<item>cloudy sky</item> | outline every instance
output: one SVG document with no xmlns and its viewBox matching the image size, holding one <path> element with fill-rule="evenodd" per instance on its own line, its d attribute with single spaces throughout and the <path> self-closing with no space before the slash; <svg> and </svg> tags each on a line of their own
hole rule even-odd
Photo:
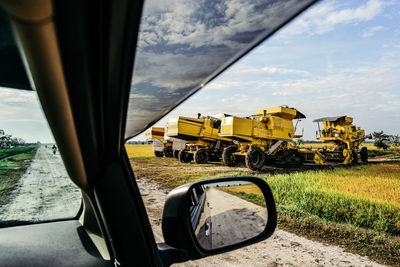
<svg viewBox="0 0 400 267">
<path fill-rule="evenodd" d="M 305 139 L 313 139 L 316 127 L 311 121 L 318 117 L 342 115 L 353 116 L 356 124 L 370 132 L 382 130 L 391 134 L 400 134 L 400 2 L 371 0 L 367 1 L 338 1 L 326 0 L 314 6 L 266 41 L 158 122 L 156 126 L 164 126 L 169 119 L 180 115 L 191 116 L 224 113 L 240 116 L 254 114 L 257 109 L 283 105 L 294 106 L 309 117 L 301 123 L 299 129 L 304 128 Z M 209 7 L 201 17 L 194 17 L 192 11 L 194 6 L 182 6 L 178 13 L 159 3 L 147 6 L 157 15 L 145 17 L 139 44 L 141 55 L 137 60 L 142 63 L 132 82 L 130 113 L 131 123 L 139 116 L 155 115 L 149 110 L 141 109 L 139 105 L 154 102 L 152 109 L 158 112 L 169 106 L 171 100 L 181 97 L 195 88 L 200 79 L 210 74 L 205 67 L 215 68 L 223 60 L 242 49 L 241 44 L 256 40 L 257 28 L 251 35 L 244 31 L 246 24 L 269 24 L 268 20 L 253 13 L 260 8 L 257 4 L 244 9 L 237 6 L 245 1 L 236 0 L 232 1 L 219 1 L 220 5 L 209 6 L 210 1 L 193 1 Z M 51 142 L 52 137 L 33 93 L 0 88 L 0 128 L 13 135 L 29 141 Z M 157 72 L 156 66 L 167 66 L 172 62 L 181 67 L 177 73 L 164 68 L 161 74 L 162 80 L 157 80 L 149 74 Z M 154 93 L 161 90 L 170 94 L 165 104 L 154 98 Z M 231 38 L 224 25 L 240 33 L 236 39 Z M 220 59 L 207 57 L 211 52 L 220 51 Z M 225 14 L 223 19 L 214 19 L 207 14 Z M 215 44 L 209 51 L 205 49 L 211 40 Z M 188 77 L 184 71 L 198 69 Z M 145 140 L 142 133 L 133 140 Z M 135 109 L 142 113 L 135 113 Z"/>
</svg>

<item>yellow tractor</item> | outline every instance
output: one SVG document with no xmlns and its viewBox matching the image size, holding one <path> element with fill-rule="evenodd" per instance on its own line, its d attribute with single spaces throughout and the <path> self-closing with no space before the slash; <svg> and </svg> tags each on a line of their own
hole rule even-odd
<svg viewBox="0 0 400 267">
<path fill-rule="evenodd" d="M 234 139 L 235 144 L 230 145 L 224 149 L 222 156 L 223 163 L 228 166 L 236 166 L 239 161 L 245 157 L 246 166 L 252 170 L 259 170 L 266 164 L 273 163 L 283 165 L 302 164 L 302 158 L 295 147 L 290 144 L 293 139 L 301 137 L 300 135 L 295 135 L 295 127 L 292 120 L 297 119 L 297 122 L 305 116 L 295 109 L 283 106 L 257 110 L 257 114 L 246 118 L 232 116 L 223 118 L 221 127 L 220 136 L 227 138 Z"/>
<path fill-rule="evenodd" d="M 149 129 L 148 129 L 146 133 L 146 140 L 148 141 L 152 141 L 153 143 L 153 150 L 156 157 L 163 157 L 165 154 L 165 157 L 173 157 L 173 141 L 168 139 L 169 140 L 164 140 L 164 132 L 165 132 L 164 128 L 160 127 L 153 127 Z"/>
<path fill-rule="evenodd" d="M 207 163 L 210 160 L 220 160 L 221 155 L 224 148 L 232 144 L 232 139 L 221 137 L 218 135 L 221 123 L 221 119 L 211 116 L 201 117 L 201 114 L 198 114 L 198 118 L 186 117 L 180 116 L 169 121 L 166 128 L 166 135 L 169 137 L 176 138 L 187 141 L 184 148 L 179 151 L 178 156 L 179 160 L 185 163 L 190 162 L 193 158 L 196 163 L 201 164 Z"/>
<path fill-rule="evenodd" d="M 371 138 L 370 136 L 366 136 L 364 130 L 352 124 L 354 118 L 346 116 L 338 116 L 336 117 L 327 117 L 316 119 L 312 122 L 318 123 L 318 128 L 316 140 L 320 140 L 327 145 L 323 148 L 313 150 L 315 154 L 313 158 L 314 162 L 318 164 L 323 164 L 327 162 L 337 162 L 345 165 L 359 162 L 358 161 L 358 154 L 363 162 L 368 162 L 368 151 L 366 147 L 360 148 L 360 144 L 364 142 L 367 138 Z M 320 128 L 320 123 L 322 123 L 323 129 Z"/>
</svg>

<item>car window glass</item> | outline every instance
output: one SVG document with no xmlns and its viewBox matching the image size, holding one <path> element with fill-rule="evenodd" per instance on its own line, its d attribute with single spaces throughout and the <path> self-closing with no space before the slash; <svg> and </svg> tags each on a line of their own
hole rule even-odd
<svg viewBox="0 0 400 267">
<path fill-rule="evenodd" d="M 79 188 L 73 184 L 66 171 L 61 157 L 41 109 L 35 92 L 10 89 L 0 87 L 0 135 L 0 227 L 20 224 L 75 217 L 81 207 L 81 193 Z"/>
</svg>

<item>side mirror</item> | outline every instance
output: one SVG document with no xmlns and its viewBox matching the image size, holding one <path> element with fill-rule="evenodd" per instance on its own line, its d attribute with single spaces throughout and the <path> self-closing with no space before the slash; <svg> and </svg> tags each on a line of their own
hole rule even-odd
<svg viewBox="0 0 400 267">
<path fill-rule="evenodd" d="M 165 241 L 168 246 L 178 249 L 184 256 L 181 260 L 194 259 L 225 252 L 252 244 L 268 238 L 275 230 L 277 221 L 276 208 L 272 193 L 268 185 L 264 180 L 254 177 L 229 177 L 202 181 L 184 185 L 174 189 L 168 195 L 164 208 L 162 222 L 162 229 Z"/>
</svg>

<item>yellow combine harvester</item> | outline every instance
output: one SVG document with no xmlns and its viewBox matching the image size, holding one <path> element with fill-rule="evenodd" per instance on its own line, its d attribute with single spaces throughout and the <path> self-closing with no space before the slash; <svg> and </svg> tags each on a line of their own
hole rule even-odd
<svg viewBox="0 0 400 267">
<path fill-rule="evenodd" d="M 275 163 L 284 165 L 293 164 L 302 164 L 302 158 L 295 147 L 289 143 L 294 139 L 302 136 L 295 136 L 295 128 L 293 124 L 293 119 L 301 119 L 306 117 L 294 108 L 282 107 L 275 107 L 273 108 L 263 109 L 257 110 L 257 114 L 247 118 L 244 118 L 232 116 L 223 118 L 221 127 L 220 136 L 228 138 L 234 139 L 236 143 L 225 148 L 222 157 L 223 163 L 228 166 L 235 166 L 244 156 L 247 167 L 253 170 L 259 170 L 267 163 Z"/>
<path fill-rule="evenodd" d="M 152 141 L 153 143 L 153 150 L 156 157 L 161 157 L 165 154 L 165 157 L 173 157 L 173 147 L 172 149 L 173 144 L 172 140 L 165 140 L 164 137 L 164 132 L 165 132 L 164 128 L 158 127 L 153 127 L 146 131 L 146 140 L 148 141 Z"/>
<path fill-rule="evenodd" d="M 221 137 L 218 134 L 221 123 L 221 119 L 212 116 L 200 117 L 200 113 L 198 118 L 185 117 L 181 116 L 178 117 L 169 121 L 166 128 L 166 136 L 176 138 L 187 141 L 186 142 L 185 148 L 181 150 L 178 155 L 180 161 L 185 163 L 190 162 L 193 158 L 197 164 L 207 163 L 210 158 L 217 160 L 220 159 L 223 149 L 232 144 L 232 139 Z"/>
<path fill-rule="evenodd" d="M 338 162 L 346 165 L 349 164 L 358 162 L 358 154 L 363 162 L 368 162 L 368 151 L 366 147 L 359 148 L 361 143 L 371 136 L 366 136 L 364 130 L 352 124 L 354 118 L 346 116 L 338 116 L 336 117 L 327 117 L 316 119 L 312 122 L 317 122 L 318 126 L 317 136 L 316 139 L 322 141 L 327 144 L 324 148 L 318 149 L 307 153 L 307 151 L 301 151 L 302 154 L 310 154 L 314 152 L 313 161 L 318 164 L 323 164 L 327 162 Z M 323 126 L 321 131 L 320 124 L 321 122 Z"/>
</svg>

